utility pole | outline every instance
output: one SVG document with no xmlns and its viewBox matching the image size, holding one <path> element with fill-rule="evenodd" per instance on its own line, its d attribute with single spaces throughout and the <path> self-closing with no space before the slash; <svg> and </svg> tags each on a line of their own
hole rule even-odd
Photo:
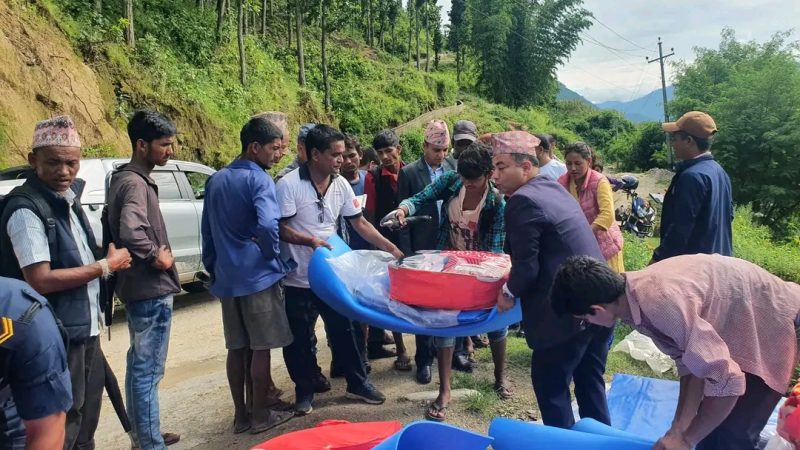
<svg viewBox="0 0 800 450">
<path fill-rule="evenodd" d="M 670 122 L 667 106 L 667 102 L 666 83 L 664 65 L 664 60 L 669 57 L 674 55 L 674 48 L 670 48 L 671 53 L 664 55 L 662 49 L 662 42 L 660 37 L 658 37 L 658 42 L 659 58 L 655 59 L 646 58 L 647 62 L 650 63 L 658 61 L 660 65 L 661 75 L 662 92 L 664 115 L 664 122 Z M 673 152 L 670 141 L 670 135 L 666 132 L 667 156 L 670 167 L 673 165 Z"/>
</svg>

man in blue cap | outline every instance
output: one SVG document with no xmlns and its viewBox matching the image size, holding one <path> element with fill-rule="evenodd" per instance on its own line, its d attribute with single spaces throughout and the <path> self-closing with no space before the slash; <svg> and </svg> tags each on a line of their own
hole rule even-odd
<svg viewBox="0 0 800 450">
<path fill-rule="evenodd" d="M 72 388 L 65 347 L 65 332 L 59 326 L 48 302 L 23 281 L 0 277 L 0 408 L 0 449 L 59 449 L 63 447 L 65 436 L 66 413 L 72 406 Z"/>
</svg>

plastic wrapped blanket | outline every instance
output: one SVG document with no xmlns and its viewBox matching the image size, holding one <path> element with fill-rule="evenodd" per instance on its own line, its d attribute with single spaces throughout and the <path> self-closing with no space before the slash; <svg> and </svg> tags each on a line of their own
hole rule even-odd
<svg viewBox="0 0 800 450">
<path fill-rule="evenodd" d="M 369 250 L 355 250 L 329 260 L 329 264 L 340 279 L 360 303 L 384 312 L 388 312 L 419 326 L 429 328 L 442 328 L 456 326 L 461 323 L 479 321 L 489 313 L 477 314 L 472 314 L 471 320 L 465 317 L 459 318 L 460 311 L 452 310 L 417 308 L 390 299 L 388 265 L 395 260 L 389 253 Z"/>
<path fill-rule="evenodd" d="M 322 247 L 315 250 L 309 265 L 309 280 L 311 289 L 323 301 L 340 314 L 352 320 L 398 332 L 443 337 L 459 337 L 487 333 L 520 322 L 522 316 L 519 300 L 511 310 L 499 314 L 495 307 L 487 311 L 473 311 L 461 312 L 458 316 L 459 325 L 442 328 L 433 328 L 416 325 L 391 313 L 367 306 L 357 300 L 334 271 L 329 262 L 333 258 L 352 251 L 340 237 L 333 235 L 328 240 L 333 250 Z"/>
</svg>

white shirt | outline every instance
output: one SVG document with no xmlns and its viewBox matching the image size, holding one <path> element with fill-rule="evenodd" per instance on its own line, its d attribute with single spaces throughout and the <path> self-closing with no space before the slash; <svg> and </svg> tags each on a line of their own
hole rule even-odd
<svg viewBox="0 0 800 450">
<path fill-rule="evenodd" d="M 307 175 L 307 170 L 302 166 L 299 170 L 294 170 L 279 180 L 276 186 L 278 203 L 280 207 L 282 220 L 290 227 L 296 231 L 326 240 L 336 232 L 336 221 L 340 215 L 347 219 L 358 217 L 362 214 L 362 210 L 348 181 L 343 177 L 337 176 L 332 179 L 321 203 L 315 187 Z M 313 251 L 311 247 L 286 243 L 281 241 L 281 256 L 290 256 L 297 264 L 297 268 L 285 278 L 285 285 L 302 288 L 309 288 L 308 275 L 308 267 Z"/>
<path fill-rule="evenodd" d="M 557 181 L 560 176 L 567 172 L 566 165 L 562 162 L 554 158 L 552 158 L 548 163 L 544 165 L 539 168 L 539 173 L 553 180 Z"/>
<path fill-rule="evenodd" d="M 7 226 L 7 232 L 10 238 L 15 255 L 21 268 L 38 263 L 51 261 L 45 226 L 41 219 L 31 209 L 23 208 L 15 211 L 9 219 Z M 88 242 L 88 238 L 72 208 L 76 195 L 71 189 L 61 193 L 56 193 L 67 201 L 70 207 L 70 226 L 73 237 L 77 244 L 83 265 L 88 265 L 95 262 L 94 255 Z M 99 301 L 100 293 L 99 279 L 94 279 L 87 284 L 87 293 L 90 300 L 90 335 L 95 336 L 99 335 L 101 320 L 101 314 Z"/>
</svg>

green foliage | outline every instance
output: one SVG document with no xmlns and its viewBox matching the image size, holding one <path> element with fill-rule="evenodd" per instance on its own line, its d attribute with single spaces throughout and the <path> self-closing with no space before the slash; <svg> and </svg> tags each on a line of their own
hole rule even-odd
<svg viewBox="0 0 800 450">
<path fill-rule="evenodd" d="M 596 110 L 592 110 L 589 114 L 584 117 L 569 117 L 564 120 L 564 125 L 571 130 L 582 137 L 584 140 L 602 154 L 608 150 L 613 140 L 634 130 L 635 126 L 620 113 L 616 111 L 606 110 L 600 111 Z"/>
<path fill-rule="evenodd" d="M 629 171 L 645 171 L 657 167 L 667 167 L 666 156 L 666 145 L 665 136 L 660 123 L 652 122 L 644 122 L 638 125 L 632 132 L 621 134 L 616 138 L 612 140 L 605 155 L 609 161 L 616 163 L 618 169 Z"/>
<path fill-rule="evenodd" d="M 675 117 L 689 110 L 701 110 L 709 112 L 715 119 L 719 130 L 713 146 L 714 155 L 731 177 L 735 200 L 741 204 L 752 204 L 756 219 L 770 226 L 772 231 L 785 236 L 787 223 L 797 216 L 800 209 L 800 186 L 797 182 L 796 161 L 800 148 L 800 44 L 789 41 L 791 32 L 776 33 L 769 41 L 762 43 L 737 41 L 733 30 L 725 29 L 718 50 L 699 49 L 694 63 L 678 65 L 675 98 L 669 107 Z"/>
<path fill-rule="evenodd" d="M 471 0 L 468 9 L 471 13 L 471 47 L 477 55 L 478 82 L 481 91 L 494 101 L 512 106 L 547 105 L 554 103 L 558 88 L 554 73 L 557 66 L 565 62 L 580 40 L 579 33 L 591 25 L 591 13 L 582 7 L 582 0 L 545 0 L 541 2 L 524 2 L 504 0 Z"/>
<path fill-rule="evenodd" d="M 734 256 L 750 261 L 762 267 L 772 273 L 788 281 L 800 283 L 800 247 L 794 243 L 780 244 L 773 241 L 770 231 L 767 227 L 754 224 L 754 215 L 750 206 L 741 206 L 736 208 L 733 224 L 733 234 Z"/>
<path fill-rule="evenodd" d="M 406 162 L 411 162 L 420 158 L 423 154 L 424 134 L 424 130 L 421 128 L 408 131 L 399 136 L 402 149 L 402 160 Z"/>
<path fill-rule="evenodd" d="M 648 265 L 652 257 L 653 252 L 657 246 L 658 242 L 657 239 L 643 239 L 627 232 L 623 234 L 624 239 L 623 258 L 626 271 L 634 271 L 642 269 Z"/>
</svg>

